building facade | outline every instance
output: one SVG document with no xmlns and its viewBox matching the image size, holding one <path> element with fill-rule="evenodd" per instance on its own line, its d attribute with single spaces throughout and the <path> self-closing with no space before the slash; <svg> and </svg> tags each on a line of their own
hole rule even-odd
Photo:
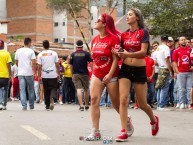
<svg viewBox="0 0 193 145">
<path fill-rule="evenodd" d="M 7 13 L 7 17 L 10 22 L 9 21 L 8 28 L 8 36 L 16 36 L 21 35 L 25 37 L 29 37 L 33 39 L 35 41 L 41 41 L 46 39 L 50 41 L 54 40 L 53 39 L 53 15 L 51 10 L 47 9 L 45 0 L 6 0 Z"/>
</svg>

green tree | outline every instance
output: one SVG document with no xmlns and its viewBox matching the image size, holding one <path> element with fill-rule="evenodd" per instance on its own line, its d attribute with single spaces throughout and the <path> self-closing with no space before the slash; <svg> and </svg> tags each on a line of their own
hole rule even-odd
<svg viewBox="0 0 193 145">
<path fill-rule="evenodd" d="M 15 53 L 13 52 L 11 53 L 10 54 L 12 61 L 12 65 L 16 64 L 15 63 Z"/>
<path fill-rule="evenodd" d="M 167 34 L 171 36 L 176 37 L 184 35 L 188 37 L 192 37 L 193 33 L 193 1 L 191 0 L 147 0 L 147 2 L 146 3 L 137 1 L 138 2 L 131 2 L 128 4 L 128 8 L 135 7 L 141 9 L 144 15 L 144 17 L 146 21 L 146 25 L 149 29 L 150 30 L 150 34 L 155 36 L 163 34 Z"/>
<path fill-rule="evenodd" d="M 73 8 L 73 10 L 76 14 L 80 12 L 81 10 L 86 8 L 86 2 L 81 0 L 46 0 L 47 4 L 48 7 L 58 12 L 62 12 L 67 11 L 67 13 L 72 15 L 72 10 Z M 72 5 L 72 9 L 71 8 Z"/>
</svg>

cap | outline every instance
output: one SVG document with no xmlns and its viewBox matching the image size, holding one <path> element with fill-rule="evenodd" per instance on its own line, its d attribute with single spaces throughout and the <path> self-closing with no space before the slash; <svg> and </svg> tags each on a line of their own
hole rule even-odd
<svg viewBox="0 0 193 145">
<path fill-rule="evenodd" d="M 172 37 L 168 37 L 168 41 L 174 41 L 174 39 Z"/>
<path fill-rule="evenodd" d="M 168 40 L 168 35 L 162 35 L 161 38 L 161 40 L 166 41 Z"/>
<path fill-rule="evenodd" d="M 4 41 L 2 40 L 0 40 L 0 48 L 4 48 Z"/>
<path fill-rule="evenodd" d="M 82 40 L 78 40 L 76 43 L 76 47 L 79 48 L 83 48 L 83 44 Z"/>
</svg>

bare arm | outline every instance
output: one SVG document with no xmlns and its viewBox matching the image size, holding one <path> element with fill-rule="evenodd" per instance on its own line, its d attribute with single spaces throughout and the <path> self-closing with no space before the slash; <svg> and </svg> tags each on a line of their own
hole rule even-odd
<svg viewBox="0 0 193 145">
<path fill-rule="evenodd" d="M 92 72 L 93 70 L 93 62 L 90 62 L 90 66 Z"/>
<path fill-rule="evenodd" d="M 42 66 L 43 65 L 38 64 L 38 78 L 41 78 Z"/>
<path fill-rule="evenodd" d="M 36 69 L 37 71 L 36 64 L 36 60 L 34 59 L 30 60 L 32 61 L 32 68 L 34 76 L 36 75 Z"/>
<path fill-rule="evenodd" d="M 12 64 L 8 63 L 7 64 L 9 75 L 10 80 L 12 75 L 11 70 L 11 65 Z"/>
<path fill-rule="evenodd" d="M 18 68 L 18 60 L 15 60 L 15 63 Z"/>
<path fill-rule="evenodd" d="M 166 59 L 166 64 L 168 69 L 171 74 L 172 72 L 171 63 L 170 62 L 170 58 L 166 58 L 165 61 Z"/>
<path fill-rule="evenodd" d="M 173 61 L 172 65 L 173 67 L 173 69 L 175 73 L 179 73 L 178 67 L 177 66 L 177 62 Z"/>
<path fill-rule="evenodd" d="M 141 46 L 141 50 L 136 52 L 128 52 L 125 50 L 122 52 L 117 52 L 118 56 L 120 56 L 122 58 L 128 58 L 126 57 L 132 58 L 145 57 L 147 53 L 148 45 L 150 44 L 146 43 L 142 43 Z"/>
</svg>

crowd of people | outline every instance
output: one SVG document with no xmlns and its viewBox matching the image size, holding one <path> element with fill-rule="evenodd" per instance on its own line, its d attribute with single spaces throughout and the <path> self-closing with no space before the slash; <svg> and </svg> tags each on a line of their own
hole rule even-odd
<svg viewBox="0 0 193 145">
<path fill-rule="evenodd" d="M 29 109 L 34 109 L 34 102 L 44 104 L 47 111 L 54 109 L 54 102 L 58 101 L 62 105 L 65 103 L 78 103 L 80 111 L 88 110 L 90 105 L 91 118 L 92 122 L 92 132 L 86 138 L 87 141 L 92 141 L 101 138 L 99 126 L 100 118 L 100 106 L 105 104 L 113 107 L 120 116 L 121 127 L 120 134 L 116 137 L 116 141 L 121 142 L 126 141 L 128 137 L 132 135 L 134 130 L 132 123 L 131 118 L 128 114 L 128 106 L 133 101 L 135 109 L 139 108 L 145 112 L 149 117 L 152 128 L 152 135 L 156 136 L 159 130 L 159 117 L 153 113 L 152 108 L 156 108 L 160 111 L 168 111 L 173 107 L 181 109 L 193 109 L 193 85 L 192 81 L 193 59 L 193 39 L 188 40 L 185 36 L 181 36 L 175 40 L 171 36 L 165 35 L 161 35 L 161 45 L 156 41 L 150 45 L 149 32 L 144 26 L 144 21 L 140 9 L 133 8 L 128 11 L 126 20 L 128 25 L 128 31 L 121 33 L 116 29 L 113 18 L 109 15 L 105 13 L 100 15 L 93 28 L 100 33 L 92 39 L 90 53 L 83 49 L 83 43 L 80 39 L 76 43 L 76 51 L 70 55 L 59 58 L 57 53 L 49 49 L 49 41 L 45 40 L 42 43 L 44 50 L 36 56 L 32 49 L 30 49 L 32 42 L 31 38 L 25 38 L 24 43 L 24 47 L 17 50 L 15 54 L 15 64 L 11 65 L 11 58 L 8 52 L 4 50 L 4 42 L 0 39 L 0 110 L 6 110 L 7 99 L 9 95 L 10 87 L 12 83 L 12 100 L 21 100 L 22 110 L 27 110 L 27 100 L 29 100 Z"/>
</svg>

